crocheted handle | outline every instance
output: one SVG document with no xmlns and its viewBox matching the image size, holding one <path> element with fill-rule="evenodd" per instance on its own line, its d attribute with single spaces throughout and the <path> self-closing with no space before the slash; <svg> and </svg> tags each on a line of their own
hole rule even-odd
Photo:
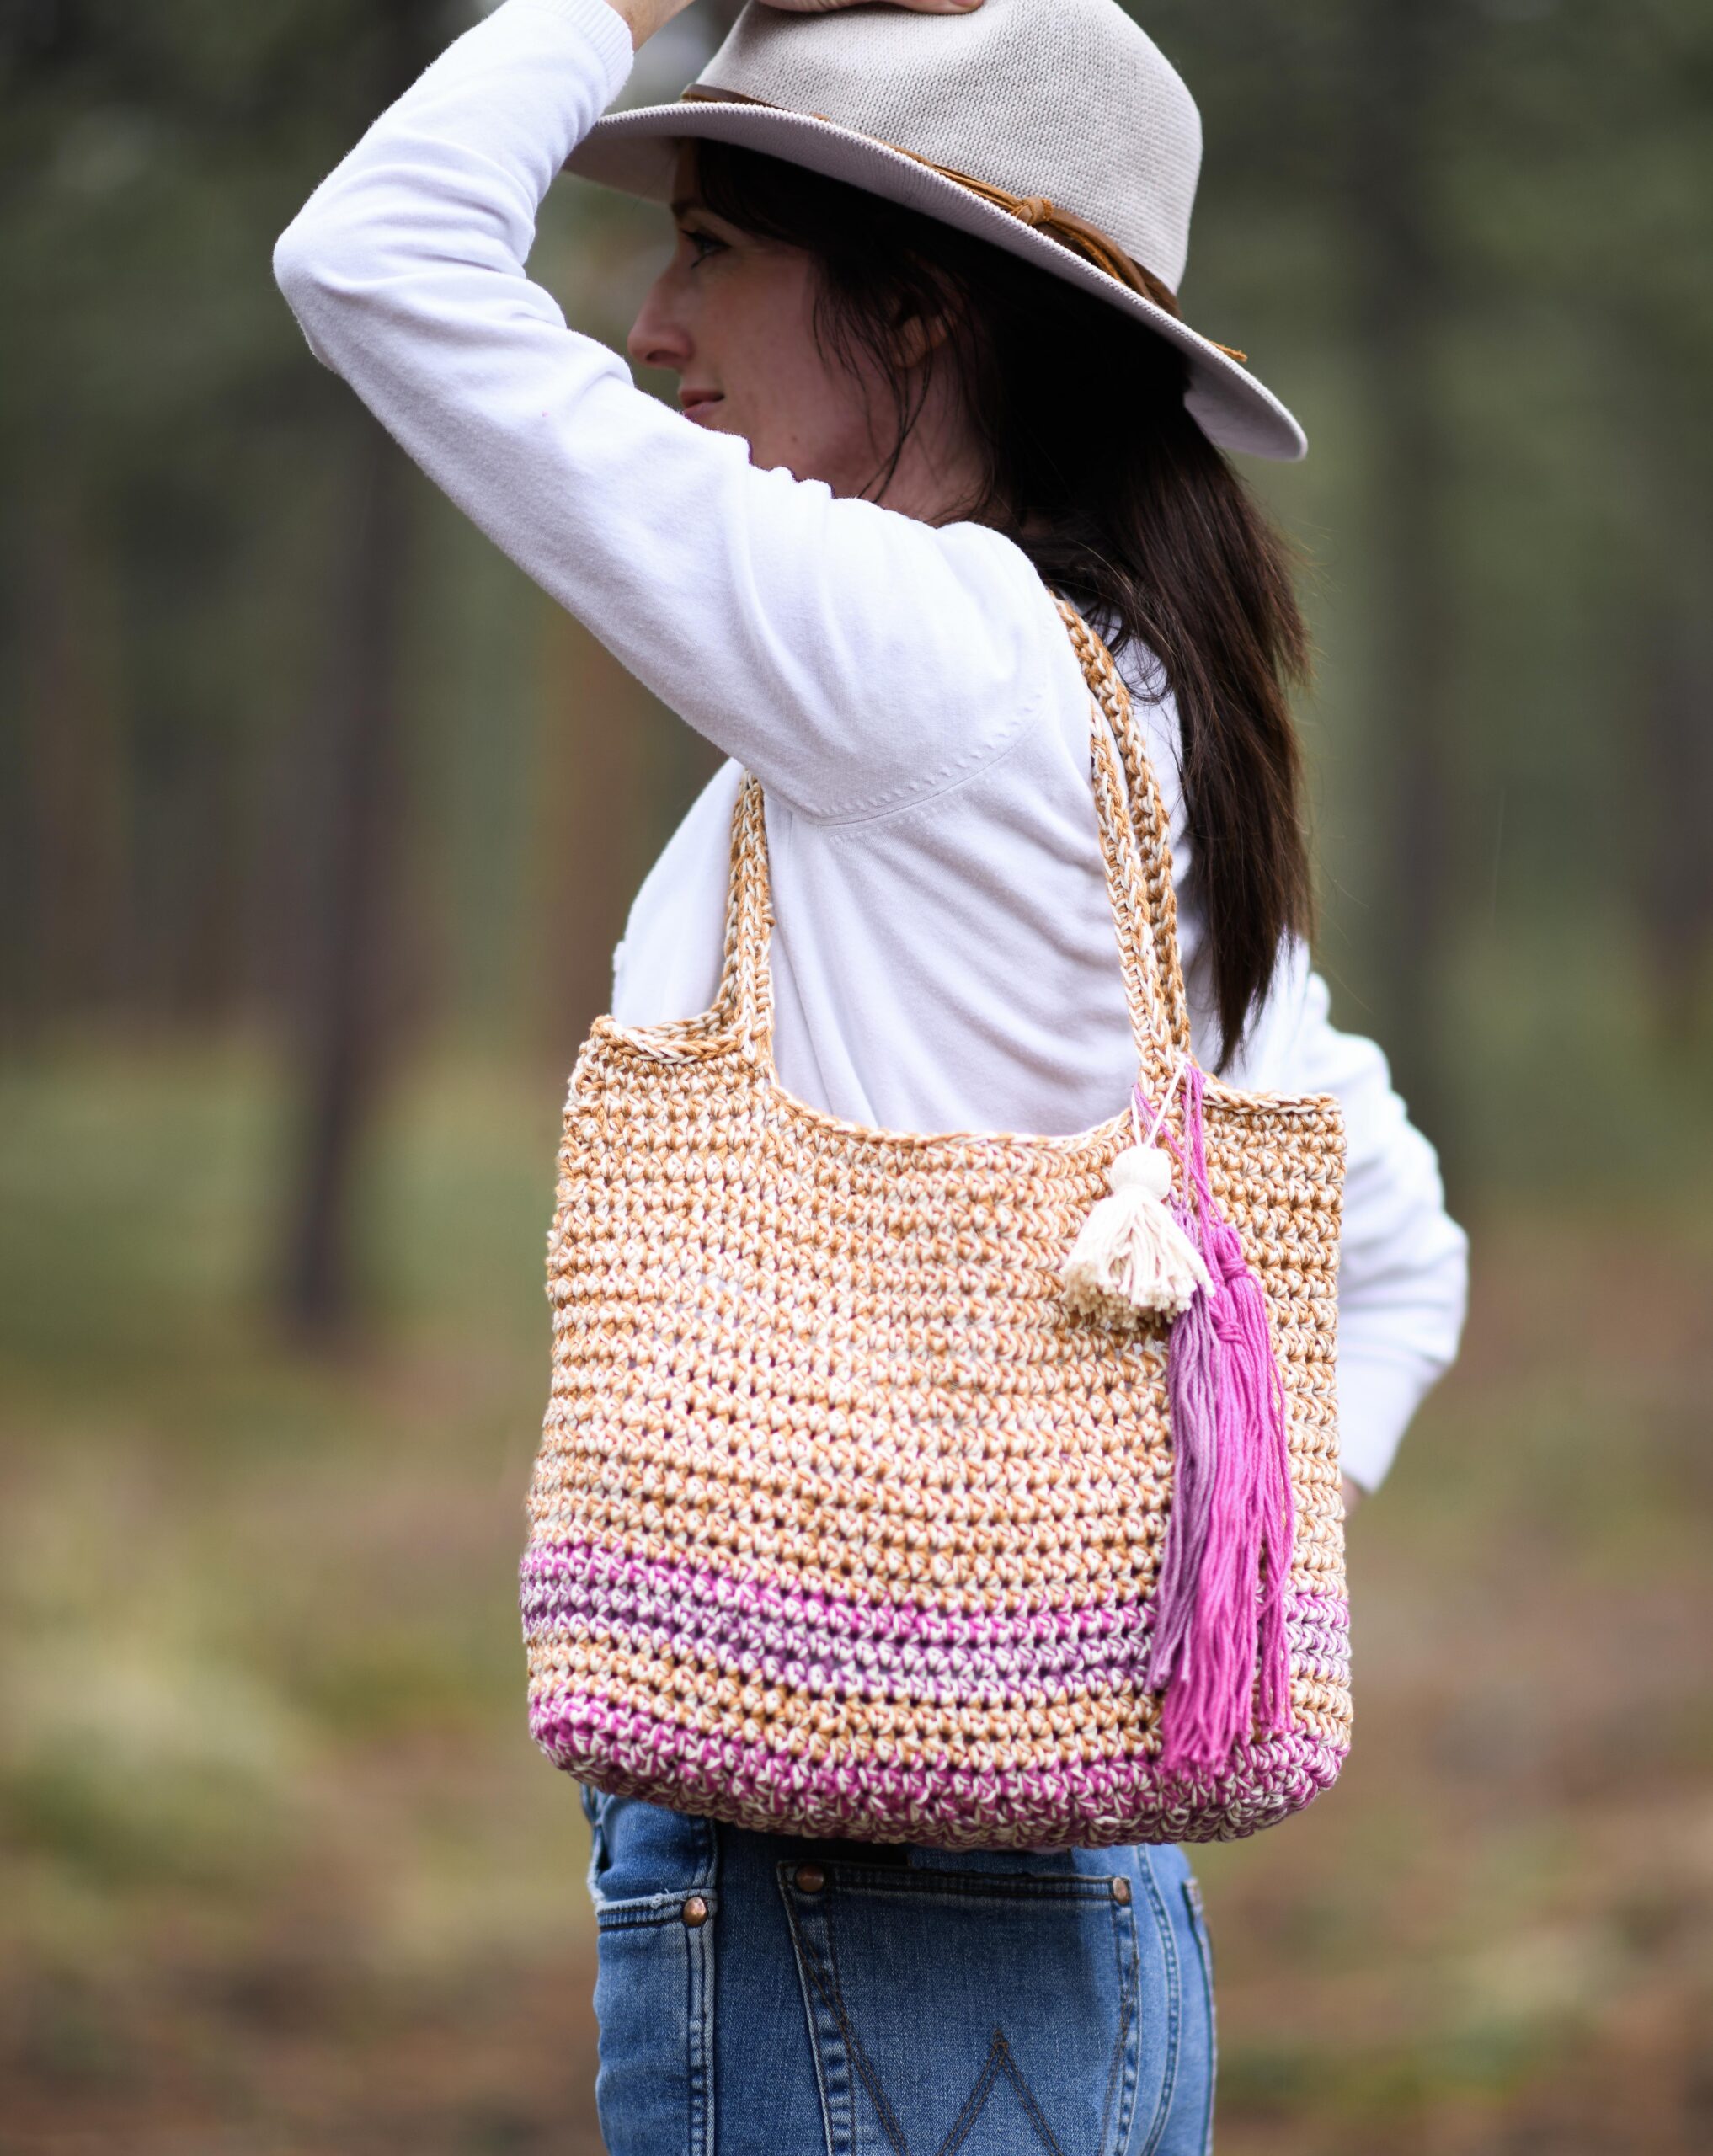
<svg viewBox="0 0 1713 2156">
<path fill-rule="evenodd" d="M 1057 601 L 1094 702 L 1091 748 L 1103 857 L 1125 969 L 1137 1045 L 1145 1069 L 1150 1059 L 1148 1049 L 1165 1045 L 1172 1068 L 1192 1053 L 1188 1010 L 1178 945 L 1177 907 L 1167 818 L 1134 711 L 1130 693 L 1104 643 L 1069 602 Z M 1131 965 L 1140 967 L 1148 980 L 1139 1008 L 1129 977 Z M 1123 774 L 1102 782 L 1102 765 L 1110 763 L 1115 742 Z"/>
<path fill-rule="evenodd" d="M 1103 643 L 1067 601 L 1058 604 L 1091 691 L 1091 756 L 1100 838 L 1134 1037 L 1144 1081 L 1163 1097 L 1175 1070 L 1190 1051 L 1189 1022 L 1177 937 L 1177 914 L 1167 822 L 1126 686 Z M 773 1015 L 768 949 L 773 924 L 763 792 L 759 780 L 746 773 L 734 808 L 724 958 L 716 1011 L 723 1030 L 735 1033 L 744 1054 L 753 1056 L 771 1052 Z"/>
<path fill-rule="evenodd" d="M 1161 985 L 1161 969 L 1150 921 L 1143 857 L 1130 820 L 1123 764 L 1103 714 L 1097 706 L 1091 710 L 1091 760 L 1109 898 L 1114 921 L 1121 972 L 1142 1085 L 1153 1097 L 1164 1098 L 1183 1053 L 1176 1042 L 1171 1007 Z"/>
<path fill-rule="evenodd" d="M 731 867 L 723 970 L 714 1011 L 723 1029 L 736 1032 L 744 1052 L 751 1058 L 771 1052 L 773 1013 L 768 950 L 774 919 L 771 895 L 763 790 L 760 781 L 747 772 L 742 779 L 734 814 L 731 842 Z"/>
</svg>

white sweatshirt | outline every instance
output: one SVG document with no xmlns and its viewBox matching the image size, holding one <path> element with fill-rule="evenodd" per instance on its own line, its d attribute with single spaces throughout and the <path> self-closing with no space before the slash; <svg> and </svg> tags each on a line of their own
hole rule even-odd
<svg viewBox="0 0 1713 2156">
<path fill-rule="evenodd" d="M 571 150 L 622 88 L 632 60 L 628 29 L 603 0 L 509 0 L 444 54 L 314 195 L 279 243 L 275 273 L 317 355 L 345 377 L 424 471 L 530 575 L 590 627 L 645 685 L 729 756 L 644 881 L 617 957 L 614 1013 L 626 1023 L 691 1016 L 712 1001 L 723 924 L 730 813 L 741 766 L 764 781 L 777 927 L 772 951 L 780 1075 L 788 1090 L 844 1118 L 897 1129 L 1071 1132 L 1103 1121 L 1123 1104 L 1135 1066 L 1096 834 L 1088 768 L 1086 689 L 1061 624 L 1029 562 L 1006 538 L 970 523 L 939 529 L 750 462 L 742 440 L 704 430 L 637 389 L 618 356 L 574 331 L 526 270 L 539 203 Z M 1465 1302 L 1465 1239 L 1445 1215 L 1433 1152 L 1408 1123 L 1377 1049 L 1331 1027 L 1326 987 L 1294 948 L 1229 1075 L 1241 1086 L 1340 1097 L 1350 1145 L 1340 1287 L 1340 1412 L 1347 1472 L 1370 1487 L 1381 1478 L 1420 1396 L 1454 1355 Z M 1171 699 L 1138 697 L 1153 760 L 1172 815 L 1182 944 L 1203 1058 L 1216 1038 L 1200 987 L 1201 921 L 1181 889 L 1187 861 Z"/>
</svg>

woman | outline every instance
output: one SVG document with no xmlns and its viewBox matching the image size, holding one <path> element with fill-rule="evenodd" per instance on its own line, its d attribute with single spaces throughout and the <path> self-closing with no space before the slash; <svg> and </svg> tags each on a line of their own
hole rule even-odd
<svg viewBox="0 0 1713 2156">
<path fill-rule="evenodd" d="M 1419 1397 L 1454 1353 L 1463 1303 L 1463 1242 L 1374 1048 L 1336 1033 L 1304 951 L 1309 888 L 1287 689 L 1305 648 L 1283 554 L 1218 446 L 1292 457 L 1304 446 L 1294 419 L 1240 363 L 1177 316 L 1199 125 L 1182 83 L 1111 0 L 931 0 L 812 18 L 752 8 L 681 104 L 600 121 L 639 45 L 684 0 L 508 0 L 441 58 L 320 189 L 280 244 L 277 274 L 309 338 L 451 496 L 656 693 L 730 756 L 644 883 L 617 958 L 614 1015 L 630 1024 L 688 1017 L 712 1001 L 740 766 L 764 782 L 775 905 L 776 1057 L 788 1090 L 849 1121 L 898 1129 L 1081 1131 L 1123 1104 L 1134 1057 L 1090 803 L 1086 691 L 1051 594 L 1064 591 L 1100 624 L 1129 679 L 1168 804 L 1198 1059 L 1248 1088 L 1340 1096 L 1349 1145 L 1340 1305 L 1343 1460 L 1358 1486 L 1377 1482 Z M 1210 2144 L 1214 2054 L 1209 1964 L 1193 1878 L 1176 1849 L 1009 1854 L 796 1844 L 606 1797 L 590 1800 L 600 1930 L 600 2117 L 613 2156 L 792 2156 L 808 2150 L 1190 2152 Z M 678 245 L 632 331 L 632 355 L 679 376 L 680 414 L 639 393 L 615 356 L 573 333 L 524 269 L 540 198 L 564 163 L 671 202 Z M 833 1866 L 848 1894 L 830 1936 Z"/>
</svg>

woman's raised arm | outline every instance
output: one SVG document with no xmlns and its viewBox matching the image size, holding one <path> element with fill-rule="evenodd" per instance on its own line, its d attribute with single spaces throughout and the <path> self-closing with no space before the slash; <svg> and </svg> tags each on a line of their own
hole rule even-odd
<svg viewBox="0 0 1713 2156">
<path fill-rule="evenodd" d="M 627 23 L 602 0 L 508 0 L 448 50 L 319 188 L 278 243 L 275 273 L 315 352 L 346 379 L 425 472 L 527 573 L 591 628 L 661 700 L 808 815 L 836 820 L 875 814 L 930 796 L 1001 753 L 1034 714 L 1017 688 L 1075 676 L 1055 615 L 1025 557 L 1001 536 L 971 524 L 939 529 L 750 462 L 743 440 L 704 430 L 637 389 L 616 355 L 567 327 L 556 302 L 526 273 L 539 203 L 571 150 L 624 83 L 632 53 Z"/>
</svg>

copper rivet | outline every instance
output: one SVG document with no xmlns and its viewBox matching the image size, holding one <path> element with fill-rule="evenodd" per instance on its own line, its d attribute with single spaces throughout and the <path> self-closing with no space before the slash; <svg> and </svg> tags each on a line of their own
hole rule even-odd
<svg viewBox="0 0 1713 2156">
<path fill-rule="evenodd" d="M 1113 1892 L 1114 1900 L 1119 1906 L 1128 1906 L 1131 1899 L 1131 1891 L 1129 1884 L 1126 1879 L 1120 1877 L 1113 1881 Z"/>
<path fill-rule="evenodd" d="M 701 1896 L 692 1896 L 686 1899 L 681 1911 L 682 1921 L 686 1927 L 692 1929 L 699 1928 L 707 1922 L 709 1913 L 706 1901 Z"/>
<path fill-rule="evenodd" d="M 811 1894 L 821 1892 L 825 1884 L 825 1875 L 819 1867 L 811 1865 L 798 1866 L 795 1875 L 795 1883 L 801 1891 Z"/>
</svg>

